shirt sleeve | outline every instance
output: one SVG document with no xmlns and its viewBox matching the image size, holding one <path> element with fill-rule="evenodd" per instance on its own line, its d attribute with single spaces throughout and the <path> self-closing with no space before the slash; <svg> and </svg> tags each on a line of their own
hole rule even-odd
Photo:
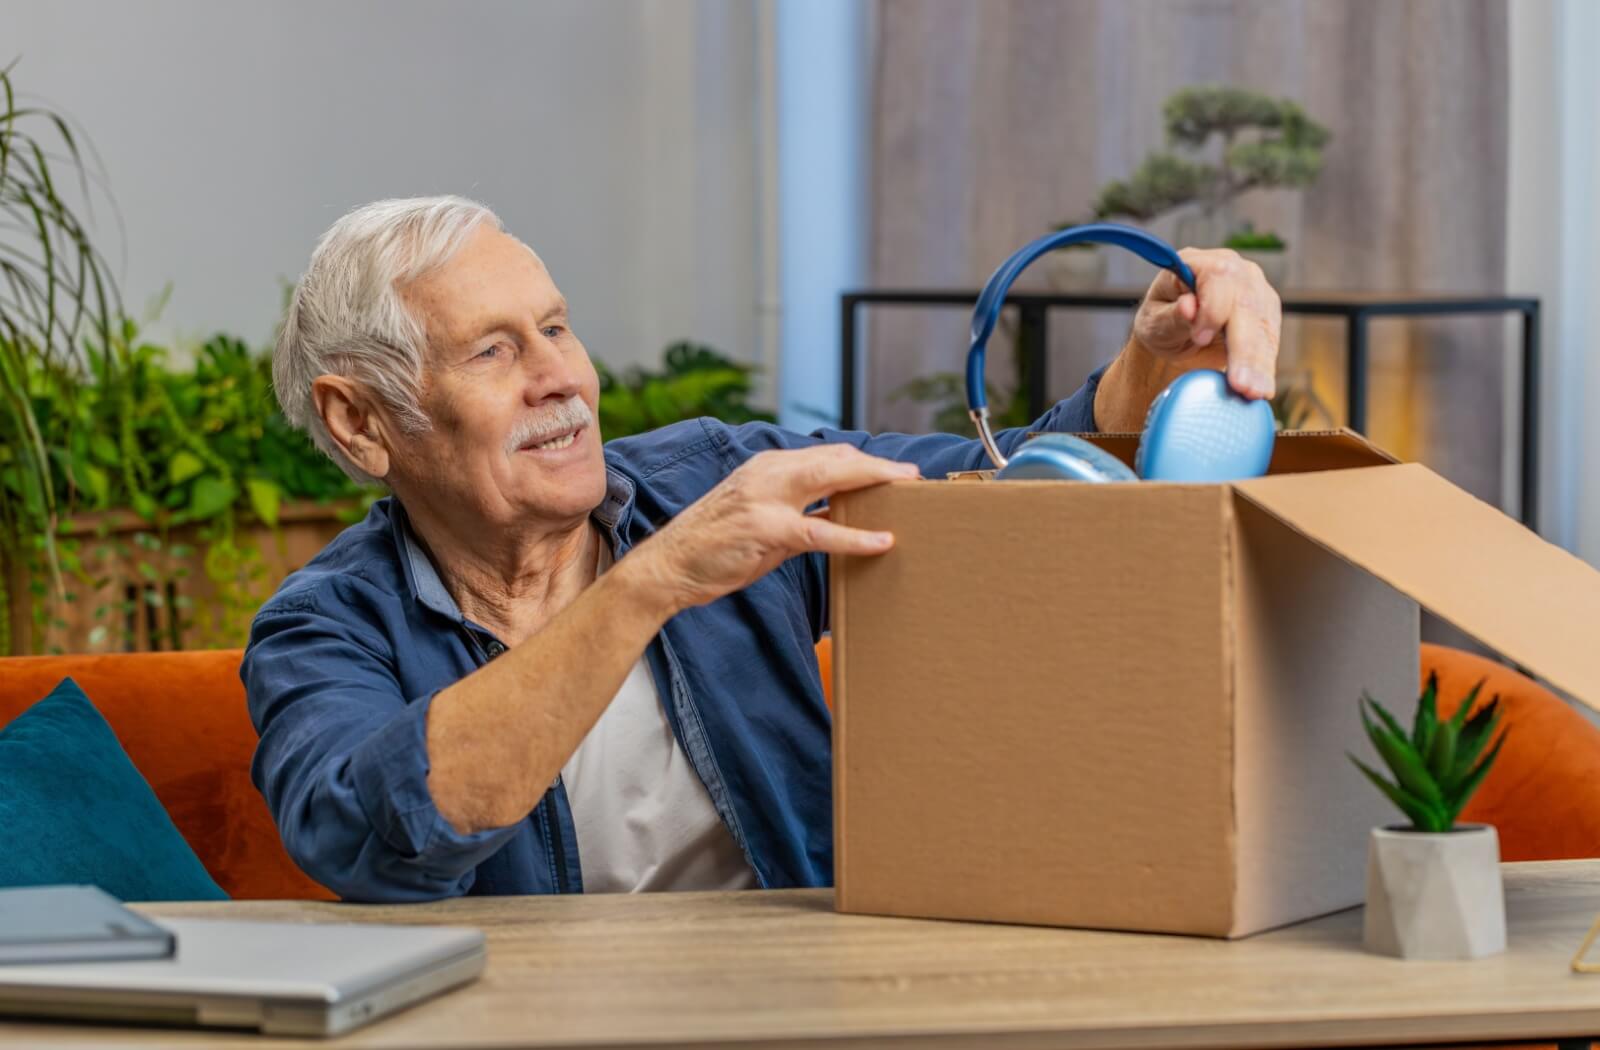
<svg viewBox="0 0 1600 1050">
<path fill-rule="evenodd" d="M 257 617 L 241 668 L 251 716 L 260 738 L 252 764 L 252 778 L 266 799 L 290 857 L 312 877 L 347 900 L 401 902 L 464 895 L 472 886 L 475 868 L 515 834 L 519 825 L 462 835 L 438 811 L 427 786 L 426 722 L 433 695 L 403 696 L 382 640 L 347 609 L 333 617 L 315 607 L 269 608 Z"/>
</svg>

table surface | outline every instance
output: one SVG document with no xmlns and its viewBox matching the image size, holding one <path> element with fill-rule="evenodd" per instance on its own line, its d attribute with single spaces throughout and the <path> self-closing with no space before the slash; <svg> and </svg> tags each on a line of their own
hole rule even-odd
<svg viewBox="0 0 1600 1050">
<path fill-rule="evenodd" d="M 358 906 L 308 902 L 242 902 L 144 906 L 150 915 L 465 924 L 486 929 L 489 967 L 476 983 L 330 1042 L 285 1041 L 215 1032 L 0 1023 L 0 1046 L 492 1047 L 752 1045 L 779 1047 L 883 1045 L 1025 1047 L 1213 1047 L 1389 1045 L 1600 1034 L 1600 977 L 1572 974 L 1568 961 L 1600 906 L 1600 861 L 1506 866 L 1510 946 L 1504 955 L 1469 963 L 1407 963 L 1362 952 L 1359 909 L 1238 941 L 836 915 L 828 890 L 551 898 L 476 898 L 409 906 Z"/>
</svg>

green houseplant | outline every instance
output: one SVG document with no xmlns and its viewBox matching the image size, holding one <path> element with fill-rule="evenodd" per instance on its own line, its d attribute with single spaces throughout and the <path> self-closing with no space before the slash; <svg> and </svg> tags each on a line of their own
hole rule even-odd
<svg viewBox="0 0 1600 1050">
<path fill-rule="evenodd" d="M 775 420 L 773 415 L 748 404 L 755 369 L 732 360 L 710 346 L 681 340 L 666 347 L 659 371 L 636 367 L 618 374 L 597 361 L 601 384 L 599 406 L 601 436 L 606 440 L 630 436 L 686 419 L 709 416 L 731 423 Z"/>
<path fill-rule="evenodd" d="M 1474 711 L 1482 683 L 1471 690 L 1450 718 L 1440 719 L 1437 712 L 1438 678 L 1432 673 L 1418 701 L 1410 733 L 1380 703 L 1363 694 L 1360 712 L 1367 737 L 1392 777 L 1387 778 L 1352 755 L 1350 760 L 1408 819 L 1410 825 L 1374 828 L 1370 839 L 1364 936 L 1368 951 L 1407 958 L 1444 959 L 1473 958 L 1500 952 L 1506 944 L 1497 834 L 1491 825 L 1458 825 L 1459 814 L 1488 775 L 1505 742 L 1498 696 Z"/>
<path fill-rule="evenodd" d="M 255 610 L 287 572 L 308 558 L 381 493 L 358 487 L 284 419 L 272 392 L 269 355 L 233 337 L 218 334 L 184 355 L 193 363 L 176 367 L 169 349 L 145 339 L 134 322 L 122 320 L 106 348 L 93 354 L 82 379 L 38 371 L 31 377 L 31 401 L 53 471 L 54 500 L 64 510 L 52 534 L 64 568 L 61 594 L 31 579 L 31 648 L 174 648 L 241 645 Z M 682 342 L 666 348 L 661 370 L 633 369 L 619 375 L 597 363 L 602 378 L 601 429 L 608 439 L 707 414 L 735 422 L 772 417 L 748 404 L 752 370 L 706 346 Z"/>
<path fill-rule="evenodd" d="M 63 591 L 61 560 L 53 537 L 62 510 L 57 501 L 61 469 L 50 455 L 35 410 L 35 383 L 54 383 L 69 400 L 87 361 L 82 340 L 92 335 L 105 347 L 120 306 L 115 285 L 79 211 L 93 200 L 92 172 L 77 134 L 61 114 L 19 100 L 13 80 L 14 62 L 0 69 L 0 609 L 8 608 L 7 590 L 23 575 L 22 564 L 39 562 L 56 593 Z M 10 618 L 0 614 L 0 653 L 9 648 Z"/>
<path fill-rule="evenodd" d="M 1087 221 L 1124 220 L 1147 224 L 1173 212 L 1185 211 L 1175 237 L 1184 244 L 1227 246 L 1247 254 L 1263 267 L 1271 284 L 1281 287 L 1288 273 L 1287 246 L 1272 233 L 1257 234 L 1248 226 L 1241 228 L 1232 214 L 1235 200 L 1255 190 L 1302 188 L 1314 183 L 1323 165 L 1322 150 L 1331 137 L 1327 129 L 1310 118 L 1297 103 L 1234 87 L 1209 85 L 1186 88 L 1167 98 L 1162 106 L 1167 147 L 1149 154 L 1127 178 L 1106 183 L 1093 200 Z"/>
<path fill-rule="evenodd" d="M 267 356 L 228 336 L 217 335 L 189 353 L 193 364 L 175 368 L 166 348 L 143 339 L 134 323 L 124 319 L 107 347 L 93 354 L 84 381 L 68 388 L 60 378 L 38 373 L 32 383 L 34 409 L 50 459 L 57 465 L 55 501 L 64 510 L 52 534 L 65 571 L 61 594 L 30 580 L 33 615 L 31 648 L 175 648 L 240 644 L 254 610 L 287 571 L 308 556 L 370 499 L 284 420 L 273 396 Z"/>
<path fill-rule="evenodd" d="M 155 622 L 139 613 L 170 612 L 166 638 L 174 646 L 192 600 L 180 580 L 202 542 L 204 571 L 234 623 L 219 642 L 233 641 L 252 598 L 239 584 L 263 574 L 233 528 L 236 507 L 273 527 L 286 492 L 263 448 L 289 448 L 282 434 L 260 434 L 274 408 L 265 377 L 240 346 L 218 339 L 201 350 L 194 370 L 176 374 L 165 367 L 164 351 L 142 342 L 126 317 L 108 268 L 89 231 L 95 201 L 111 202 L 83 135 L 58 113 L 22 101 L 13 82 L 15 63 L 0 70 L 0 652 L 58 648 L 51 636 L 93 649 L 114 641 L 131 648 L 132 624 L 150 624 L 146 644 L 156 644 Z M 303 468 L 291 487 L 305 488 L 310 457 L 296 453 Z"/>
<path fill-rule="evenodd" d="M 1186 88 L 1169 97 L 1162 106 L 1168 148 L 1150 154 L 1126 180 L 1111 181 L 1101 189 L 1091 208 L 1096 219 L 1125 218 L 1146 223 L 1184 206 L 1196 206 L 1203 220 L 1202 238 L 1183 238 L 1195 243 L 1217 243 L 1235 230 L 1230 206 L 1241 195 L 1254 190 L 1277 188 L 1302 188 L 1314 182 L 1322 168 L 1322 150 L 1331 137 L 1327 129 L 1310 118 L 1297 103 L 1234 87 L 1211 85 Z"/>
</svg>

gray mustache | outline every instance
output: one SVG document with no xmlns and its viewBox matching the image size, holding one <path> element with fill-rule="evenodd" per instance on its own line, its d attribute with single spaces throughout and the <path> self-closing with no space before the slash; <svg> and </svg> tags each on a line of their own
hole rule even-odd
<svg viewBox="0 0 1600 1050">
<path fill-rule="evenodd" d="M 508 437 L 505 447 L 507 454 L 513 453 L 529 443 L 539 443 L 563 432 L 593 425 L 594 417 L 589 407 L 579 396 L 573 396 L 562 402 L 558 403 L 520 421 Z"/>
</svg>

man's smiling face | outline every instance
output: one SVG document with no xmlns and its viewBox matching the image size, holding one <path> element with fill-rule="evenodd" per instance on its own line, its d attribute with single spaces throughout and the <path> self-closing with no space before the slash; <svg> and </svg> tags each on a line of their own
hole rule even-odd
<svg viewBox="0 0 1600 1050">
<path fill-rule="evenodd" d="M 584 347 L 570 327 L 567 304 L 540 260 L 517 239 L 481 225 L 448 263 L 398 288 L 402 301 L 427 332 L 420 404 L 432 425 L 428 430 L 401 436 L 391 454 L 388 481 L 405 503 L 422 500 L 449 516 L 475 515 L 487 526 L 527 523 L 530 518 L 557 524 L 583 518 L 603 501 L 607 481 L 597 417 L 598 377 Z"/>
</svg>

